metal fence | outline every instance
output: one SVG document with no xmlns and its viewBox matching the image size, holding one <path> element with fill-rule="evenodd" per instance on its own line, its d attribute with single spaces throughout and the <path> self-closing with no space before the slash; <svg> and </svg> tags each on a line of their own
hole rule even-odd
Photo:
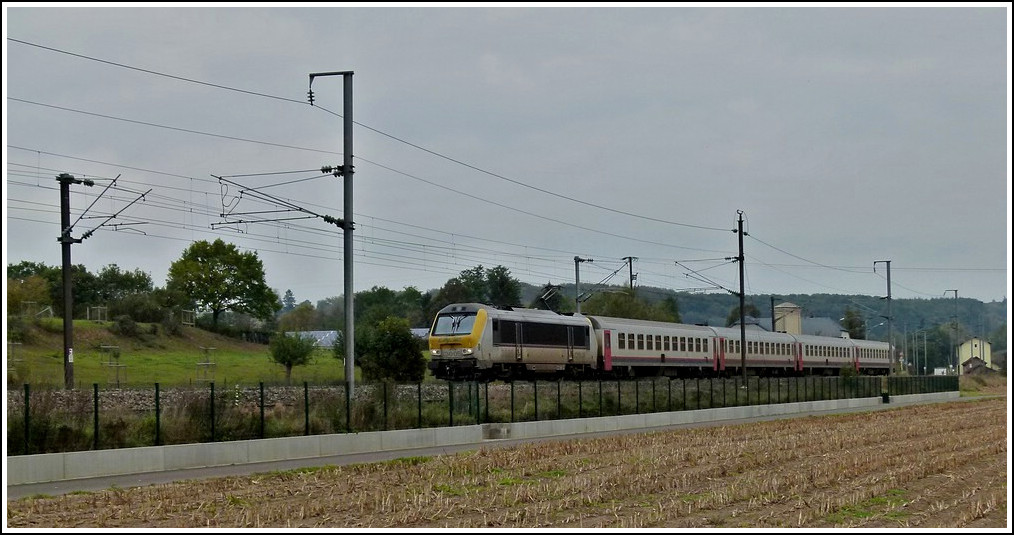
<svg viewBox="0 0 1014 535">
<path fill-rule="evenodd" d="M 17 455 L 339 433 L 576 418 L 841 399 L 958 391 L 957 376 L 813 377 L 656 378 L 584 381 L 520 381 L 507 383 L 433 382 L 407 384 L 371 383 L 357 385 L 352 397 L 345 384 L 286 386 L 204 384 L 164 389 L 156 382 L 152 388 L 120 388 L 64 389 L 29 386 L 8 391 L 7 430 L 8 455 Z"/>
</svg>

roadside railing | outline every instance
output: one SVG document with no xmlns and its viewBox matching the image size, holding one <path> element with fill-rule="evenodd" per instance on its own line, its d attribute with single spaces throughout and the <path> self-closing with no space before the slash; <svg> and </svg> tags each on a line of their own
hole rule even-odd
<svg viewBox="0 0 1014 535">
<path fill-rule="evenodd" d="M 957 376 L 810 377 L 654 378 L 582 381 L 446 382 L 357 384 L 352 395 L 344 383 L 319 385 L 226 385 L 211 383 L 164 389 L 160 384 L 140 388 L 104 387 L 94 384 L 90 390 L 25 385 L 7 392 L 7 455 L 18 455 L 340 433 L 577 418 L 813 401 L 958 391 Z"/>
</svg>

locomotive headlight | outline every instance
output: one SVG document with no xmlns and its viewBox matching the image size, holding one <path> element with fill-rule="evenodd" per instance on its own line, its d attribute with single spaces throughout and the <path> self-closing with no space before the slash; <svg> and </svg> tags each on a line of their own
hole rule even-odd
<svg viewBox="0 0 1014 535">
<path fill-rule="evenodd" d="M 465 348 L 462 350 L 462 354 L 465 355 L 469 355 L 473 354 L 474 350 L 471 348 Z"/>
<path fill-rule="evenodd" d="M 431 355 L 434 356 L 440 356 L 441 354 L 441 350 L 439 349 L 431 349 Z"/>
</svg>

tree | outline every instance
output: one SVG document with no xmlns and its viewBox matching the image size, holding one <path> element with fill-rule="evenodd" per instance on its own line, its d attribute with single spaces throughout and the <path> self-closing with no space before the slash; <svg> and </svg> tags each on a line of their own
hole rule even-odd
<svg viewBox="0 0 1014 535">
<path fill-rule="evenodd" d="M 372 331 L 364 342 L 363 351 L 358 360 L 364 378 L 368 380 L 383 380 L 388 379 L 399 382 L 418 382 L 424 378 L 426 363 L 418 342 L 411 332 L 407 320 L 396 317 L 388 317 L 381 321 Z"/>
<path fill-rule="evenodd" d="M 22 303 L 33 302 L 38 308 L 48 306 L 50 302 L 50 290 L 48 281 L 40 275 L 33 274 L 24 277 L 7 279 L 7 316 L 20 315 Z"/>
<path fill-rule="evenodd" d="M 101 269 L 97 277 L 97 286 L 98 298 L 104 303 L 108 304 L 133 294 L 144 294 L 152 291 L 153 285 L 150 275 L 139 269 L 132 271 L 123 271 L 115 264 L 110 264 Z"/>
<path fill-rule="evenodd" d="M 594 294 L 582 307 L 582 313 L 586 315 L 598 315 L 623 318 L 670 322 L 675 322 L 676 318 L 671 310 L 667 310 L 667 306 L 661 303 L 651 304 L 635 295 L 632 289 L 627 288 L 614 292 Z"/>
<path fill-rule="evenodd" d="M 518 280 L 510 276 L 509 268 L 499 265 L 486 271 L 486 283 L 488 302 L 494 305 L 501 306 L 519 305 L 521 300 L 520 293 L 520 285 Z"/>
<path fill-rule="evenodd" d="M 170 266 L 167 288 L 181 291 L 192 298 L 203 309 L 209 310 L 212 315 L 212 329 L 217 331 L 219 315 L 225 311 L 248 314 L 261 319 L 269 319 L 280 308 L 280 299 L 276 292 L 266 285 L 263 266 L 256 254 L 240 252 L 236 246 L 217 239 L 212 243 L 203 240 L 194 243 L 185 250 L 180 258 Z"/>
<path fill-rule="evenodd" d="M 855 310 L 850 307 L 846 307 L 843 320 L 842 321 L 842 325 L 849 333 L 850 338 L 855 339 L 866 339 L 866 334 L 865 323 L 859 311 Z"/>
<path fill-rule="evenodd" d="M 356 293 L 354 302 L 355 310 L 355 322 L 359 324 L 374 325 L 386 318 L 392 316 L 401 316 L 402 308 L 397 292 L 382 286 L 373 286 L 370 290 Z"/>
<path fill-rule="evenodd" d="M 291 372 L 293 367 L 308 364 L 315 347 L 315 340 L 308 337 L 303 337 L 297 334 L 287 335 L 283 332 L 278 332 L 269 343 L 269 347 L 272 357 L 275 362 L 284 366 L 286 383 L 291 383 Z"/>
<path fill-rule="evenodd" d="M 737 305 L 732 309 L 727 317 L 725 326 L 728 327 L 738 323 L 740 319 L 740 307 Z M 760 312 L 756 305 L 749 303 L 745 307 L 745 316 L 750 316 L 755 318 L 760 316 Z"/>
<path fill-rule="evenodd" d="M 475 302 L 484 303 L 488 302 L 488 289 L 485 269 L 481 264 L 473 268 L 464 270 L 460 272 L 457 278 L 467 291 L 468 298 L 464 301 L 469 302 Z"/>
<path fill-rule="evenodd" d="M 316 311 L 313 306 L 309 301 L 305 301 L 283 315 L 278 319 L 279 329 L 283 331 L 306 331 L 313 330 L 316 323 Z"/>
<path fill-rule="evenodd" d="M 282 305 L 281 312 L 289 312 L 293 310 L 296 305 L 296 301 L 291 289 L 287 289 L 282 300 Z"/>
<path fill-rule="evenodd" d="M 433 318 L 439 310 L 448 305 L 455 303 L 474 302 L 472 294 L 466 285 L 458 278 L 452 278 L 440 289 L 430 303 L 428 317 Z"/>
<path fill-rule="evenodd" d="M 429 303 L 427 318 L 431 318 L 442 308 L 448 304 L 470 302 L 484 303 L 502 306 L 519 305 L 521 301 L 521 282 L 510 276 L 509 268 L 499 265 L 493 268 L 487 269 L 480 265 L 473 268 L 461 271 L 458 277 L 450 279 Z"/>
</svg>

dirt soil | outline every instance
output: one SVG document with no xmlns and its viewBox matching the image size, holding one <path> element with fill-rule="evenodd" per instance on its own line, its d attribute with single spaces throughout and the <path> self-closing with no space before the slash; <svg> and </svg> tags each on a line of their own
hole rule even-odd
<svg viewBox="0 0 1014 535">
<path fill-rule="evenodd" d="M 857 413 L 534 444 L 423 458 L 404 458 L 382 463 L 317 468 L 58 496 L 39 496 L 7 502 L 7 528 L 571 528 L 1008 528 L 1008 405 L 1005 389 L 1001 396 Z"/>
</svg>

